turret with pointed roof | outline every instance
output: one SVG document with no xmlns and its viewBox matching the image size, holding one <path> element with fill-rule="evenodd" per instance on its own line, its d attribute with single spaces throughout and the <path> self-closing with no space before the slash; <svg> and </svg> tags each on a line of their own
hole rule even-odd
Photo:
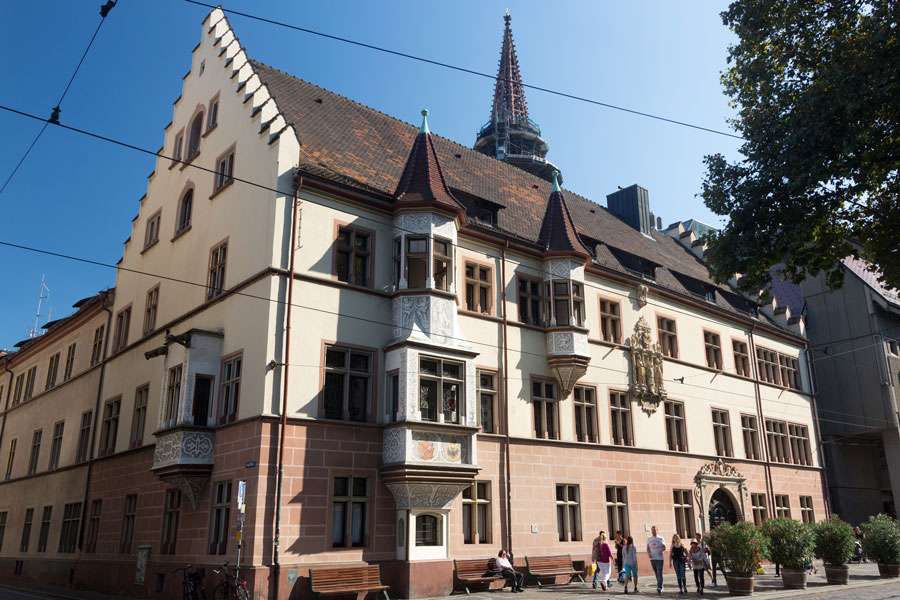
<svg viewBox="0 0 900 600">
<path fill-rule="evenodd" d="M 510 16 L 508 10 L 504 17 L 505 25 L 499 66 L 495 87 L 490 120 L 481 128 L 474 147 L 478 151 L 523 169 L 549 181 L 556 167 L 545 159 L 549 149 L 547 142 L 542 138 L 540 128 L 529 116 L 515 48 L 510 25 Z"/>
<path fill-rule="evenodd" d="M 538 242 L 548 254 L 571 254 L 587 259 L 591 254 L 581 241 L 576 232 L 574 224 L 558 182 L 559 171 L 553 171 L 553 187 L 548 201 L 539 236 Z"/>
</svg>

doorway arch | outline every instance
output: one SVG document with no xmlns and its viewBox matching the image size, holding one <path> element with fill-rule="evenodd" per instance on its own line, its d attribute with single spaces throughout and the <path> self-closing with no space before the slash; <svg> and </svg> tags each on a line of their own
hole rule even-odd
<svg viewBox="0 0 900 600">
<path fill-rule="evenodd" d="M 699 516 L 703 522 L 700 530 L 707 531 L 713 526 L 725 522 L 733 523 L 743 521 L 748 513 L 749 505 L 749 497 L 744 476 L 720 457 L 717 461 L 703 465 L 694 478 L 696 486 L 695 490 Z"/>
<path fill-rule="evenodd" d="M 725 489 L 720 488 L 714 492 L 711 498 L 709 506 L 709 525 L 711 530 L 723 523 L 728 523 L 733 524 L 737 522 L 737 518 L 738 512 L 730 494 L 725 491 Z"/>
</svg>

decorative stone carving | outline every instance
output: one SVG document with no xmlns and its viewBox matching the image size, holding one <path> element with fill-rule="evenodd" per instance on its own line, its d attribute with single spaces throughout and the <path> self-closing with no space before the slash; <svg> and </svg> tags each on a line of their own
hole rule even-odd
<svg viewBox="0 0 900 600">
<path fill-rule="evenodd" d="M 709 463 L 701 467 L 695 477 L 695 483 L 699 483 L 702 479 L 712 476 L 721 477 L 727 477 L 737 479 L 744 481 L 743 475 L 733 466 L 724 462 L 721 456 L 717 461 Z"/>
<path fill-rule="evenodd" d="M 440 509 L 449 508 L 456 497 L 469 484 L 444 484 L 424 483 L 396 482 L 385 484 L 393 494 L 397 509 Z"/>
<path fill-rule="evenodd" d="M 400 462 L 406 458 L 405 429 L 395 428 L 385 430 L 383 437 L 383 462 L 387 464 Z"/>
<path fill-rule="evenodd" d="M 706 524 L 712 496 L 719 489 L 725 490 L 732 498 L 737 517 L 740 521 L 746 515 L 749 504 L 748 491 L 744 476 L 733 466 L 727 463 L 720 458 L 713 462 L 703 465 L 694 477 L 695 493 L 700 509 L 700 517 Z"/>
<path fill-rule="evenodd" d="M 427 432 L 413 431 L 411 435 L 412 439 L 409 459 L 420 461 L 441 462 L 456 464 L 469 464 L 469 438 L 460 436 Z"/>
<path fill-rule="evenodd" d="M 586 373 L 589 362 L 589 357 L 574 355 L 568 355 L 566 356 L 552 356 L 548 357 L 548 364 L 560 385 L 561 398 L 567 398 L 573 390 L 576 383 Z"/>
<path fill-rule="evenodd" d="M 648 287 L 642 284 L 638 284 L 636 292 L 636 300 L 639 307 L 642 308 L 647 305 L 648 301 Z"/>
<path fill-rule="evenodd" d="M 191 504 L 193 510 L 197 510 L 197 504 L 203 488 L 210 477 L 201 475 L 194 476 L 188 475 L 168 475 L 160 478 L 164 481 L 178 488 Z"/>
<path fill-rule="evenodd" d="M 163 434 L 156 440 L 153 469 L 157 469 L 176 464 L 213 465 L 213 433 L 204 431 L 191 431 L 177 430 Z"/>
<path fill-rule="evenodd" d="M 663 356 L 658 344 L 652 341 L 650 328 L 642 315 L 635 326 L 634 332 L 629 339 L 629 346 L 631 351 L 632 367 L 631 394 L 640 401 L 642 409 L 649 414 L 653 414 L 658 407 L 659 403 L 666 399 L 667 393 L 664 387 L 663 372 Z"/>
</svg>

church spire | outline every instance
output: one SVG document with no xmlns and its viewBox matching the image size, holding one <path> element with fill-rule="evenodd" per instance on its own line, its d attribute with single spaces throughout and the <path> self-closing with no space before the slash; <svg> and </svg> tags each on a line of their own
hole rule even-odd
<svg viewBox="0 0 900 600">
<path fill-rule="evenodd" d="M 505 24 L 500 59 L 494 93 L 490 120 L 481 128 L 474 147 L 477 151 L 509 163 L 549 181 L 556 167 L 545 158 L 549 149 L 547 142 L 542 138 L 540 128 L 529 116 L 524 90 L 510 24 L 511 19 L 508 10 L 504 18 Z"/>
</svg>

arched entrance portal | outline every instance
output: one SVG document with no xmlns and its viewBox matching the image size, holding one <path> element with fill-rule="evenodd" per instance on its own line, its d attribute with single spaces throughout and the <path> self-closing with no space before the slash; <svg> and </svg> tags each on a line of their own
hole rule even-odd
<svg viewBox="0 0 900 600">
<path fill-rule="evenodd" d="M 737 510 L 733 503 L 729 494 L 724 489 L 719 489 L 714 492 L 710 501 L 709 510 L 709 522 L 710 528 L 714 528 L 723 523 L 728 523 L 733 524 L 737 522 Z"/>
</svg>

